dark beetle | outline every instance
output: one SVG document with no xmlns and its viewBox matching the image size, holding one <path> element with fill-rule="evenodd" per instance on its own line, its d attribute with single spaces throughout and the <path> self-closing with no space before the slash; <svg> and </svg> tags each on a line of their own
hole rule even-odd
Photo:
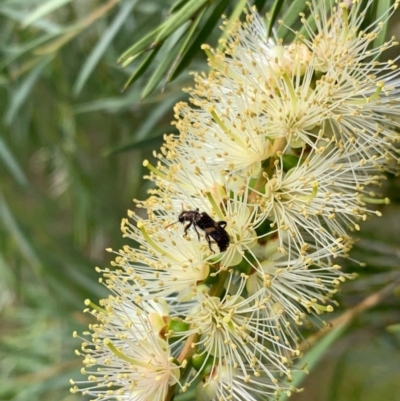
<svg viewBox="0 0 400 401">
<path fill-rule="evenodd" d="M 228 248 L 230 241 L 230 237 L 225 228 L 227 224 L 225 221 L 214 221 L 206 212 L 199 213 L 199 209 L 195 209 L 197 210 L 182 211 L 178 218 L 178 222 L 182 223 L 189 222 L 184 228 L 185 236 L 188 230 L 192 225 L 196 232 L 200 241 L 200 235 L 197 229 L 198 227 L 205 232 L 205 237 L 208 243 L 210 250 L 215 253 L 211 246 L 211 238 L 215 241 L 221 253 Z"/>
</svg>

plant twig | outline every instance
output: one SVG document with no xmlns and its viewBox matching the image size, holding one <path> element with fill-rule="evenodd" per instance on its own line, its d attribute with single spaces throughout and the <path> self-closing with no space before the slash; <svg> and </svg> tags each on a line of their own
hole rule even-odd
<svg viewBox="0 0 400 401">
<path fill-rule="evenodd" d="M 356 316 L 380 303 L 384 299 L 393 293 L 393 292 L 398 285 L 400 285 L 400 276 L 398 276 L 386 286 L 380 290 L 372 294 L 359 303 L 348 310 L 338 317 L 329 322 L 329 325 L 310 337 L 300 345 L 300 350 L 306 350 L 325 335 L 332 327 L 336 327 L 342 325 L 348 325 Z"/>
</svg>

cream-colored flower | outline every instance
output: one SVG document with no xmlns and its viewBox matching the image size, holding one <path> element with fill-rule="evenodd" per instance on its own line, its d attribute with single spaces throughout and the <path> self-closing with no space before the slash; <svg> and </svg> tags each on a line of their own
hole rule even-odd
<svg viewBox="0 0 400 401">
<path fill-rule="evenodd" d="M 287 344 L 280 343 L 271 333 L 277 328 L 278 320 L 274 317 L 256 316 L 253 297 L 245 297 L 244 290 L 248 276 L 243 275 L 239 278 L 230 273 L 226 286 L 226 295 L 222 297 L 211 296 L 204 293 L 198 293 L 199 304 L 193 307 L 186 316 L 185 320 L 199 337 L 196 343 L 196 359 L 203 361 L 203 365 L 197 367 L 200 371 L 205 370 L 210 373 L 203 378 L 203 382 L 198 390 L 202 394 L 208 399 L 216 399 L 218 393 L 219 399 L 226 400 L 230 399 L 236 392 L 244 397 L 239 399 L 251 399 L 251 384 L 267 394 L 281 391 L 283 387 L 279 383 L 279 375 L 284 375 L 291 379 L 291 367 L 292 359 L 299 353 Z M 237 281 L 236 286 L 232 281 Z"/>
<path fill-rule="evenodd" d="M 146 200 L 135 201 L 139 216 L 132 212 L 122 223 L 123 235 L 135 242 L 118 251 L 111 269 L 102 269 L 104 283 L 113 294 L 90 311 L 99 321 L 91 327 L 92 340 L 83 342 L 82 352 L 89 376 L 87 381 L 73 386 L 73 391 L 82 391 L 100 399 L 170 401 L 174 393 L 189 391 L 195 383 L 197 399 L 206 401 L 255 401 L 295 390 L 283 382 L 291 380 L 293 366 L 300 354 L 301 333 L 298 328 L 306 322 L 318 322 L 320 314 L 333 311 L 334 296 L 340 283 L 353 276 L 341 272 L 336 258 L 348 256 L 353 242 L 349 234 L 360 229 L 359 222 L 379 213 L 368 205 L 387 202 L 376 192 L 383 179 L 382 172 L 395 170 L 399 124 L 392 119 L 400 113 L 398 73 L 393 61 L 379 63 L 377 59 L 395 40 L 373 49 L 373 40 L 400 0 L 366 32 L 359 32 L 364 12 L 374 2 L 354 0 L 351 8 L 340 2 L 329 17 L 325 1 L 312 0 L 310 6 L 318 29 L 315 34 L 303 17 L 309 39 L 297 33 L 294 43 L 285 45 L 278 40 L 267 39 L 264 24 L 255 12 L 248 12 L 244 24 L 238 21 L 229 28 L 224 50 L 214 50 L 204 45 L 211 69 L 208 74 L 197 74 L 189 103 L 179 103 L 174 110 L 179 135 L 167 135 L 160 151 L 153 154 L 158 160 L 155 166 L 145 161 L 153 186 Z"/>
<path fill-rule="evenodd" d="M 196 400 L 201 401 L 211 401 L 215 400 L 222 401 L 240 401 L 244 400 L 249 401 L 258 401 L 261 399 L 277 399 L 281 393 L 285 393 L 288 395 L 298 390 L 289 384 L 280 384 L 277 379 L 272 379 L 267 375 L 263 374 L 255 375 L 249 375 L 243 376 L 238 369 L 228 363 L 222 364 L 214 365 L 210 371 L 196 387 Z M 279 377 L 279 372 L 274 370 L 274 366 L 270 366 L 269 371 Z"/>
<path fill-rule="evenodd" d="M 311 55 L 306 46 L 299 42 L 285 47 L 265 40 L 266 35 L 265 28 L 257 15 L 253 13 L 247 16 L 246 25 L 237 24 L 230 33 L 226 51 L 213 51 L 206 47 L 212 69 L 209 75 L 196 75 L 196 88 L 189 90 L 193 106 L 181 102 L 174 108 L 177 120 L 175 124 L 181 133 L 178 137 L 169 136 L 158 157 L 164 165 L 169 167 L 166 173 L 169 177 L 173 174 L 180 181 L 191 182 L 180 177 L 185 174 L 196 176 L 196 187 L 203 188 L 209 177 L 211 173 L 215 182 L 227 184 L 234 180 L 241 182 L 249 177 L 258 177 L 263 167 L 277 152 L 290 147 L 299 147 L 303 142 L 312 146 L 316 136 L 314 129 L 319 124 L 326 100 L 326 92 L 312 90 L 314 69 L 312 68 Z"/>
<path fill-rule="evenodd" d="M 112 265 L 118 269 L 113 271 L 109 269 L 105 270 L 106 284 L 110 289 L 119 288 L 119 292 L 123 287 L 126 292 L 135 291 L 139 293 L 141 298 L 150 300 L 154 297 L 167 297 L 172 294 L 180 300 L 189 300 L 196 295 L 196 286 L 204 281 L 212 271 L 212 263 L 209 259 L 211 253 L 205 241 L 201 242 L 196 238 L 190 239 L 184 236 L 184 229 L 180 226 L 172 231 L 166 227 L 167 222 L 162 214 L 155 221 L 141 220 L 131 212 L 132 222 L 127 219 L 122 220 L 122 229 L 125 237 L 130 238 L 137 242 L 141 247 L 137 248 L 126 246 L 118 252 L 115 261 Z"/>
<path fill-rule="evenodd" d="M 187 240 L 199 242 L 198 232 L 203 246 L 198 250 L 203 252 L 203 258 L 210 262 L 219 262 L 223 269 L 237 265 L 242 259 L 244 252 L 255 246 L 258 237 L 256 230 L 265 219 L 264 215 L 260 211 L 259 204 L 250 198 L 249 185 L 249 178 L 235 191 L 231 190 L 231 185 L 223 186 L 216 184 L 212 186 L 208 190 L 204 190 L 196 197 L 176 189 L 165 186 L 161 182 L 157 182 L 159 188 L 153 191 L 154 196 L 142 202 L 138 202 L 139 207 L 146 209 L 149 219 L 145 224 L 151 232 L 158 232 L 162 238 L 174 238 L 175 246 L 185 247 Z M 207 214 L 215 223 L 223 221 L 227 224 L 224 229 L 230 237 L 229 245 L 224 253 L 218 253 L 218 241 L 210 239 L 210 246 L 207 246 L 205 231 L 194 227 L 186 231 L 178 222 L 179 216 L 184 211 L 196 211 Z M 168 236 L 164 233 L 161 227 L 168 227 Z M 178 237 L 183 237 L 186 241 L 178 243 Z M 140 241 L 141 233 L 136 241 Z M 143 241 L 143 246 L 147 245 Z M 182 248 L 182 253 L 186 252 Z"/>
<path fill-rule="evenodd" d="M 270 332 L 284 343 L 296 344 L 299 335 L 298 326 L 309 320 L 309 315 L 319 315 L 325 312 L 331 312 L 335 303 L 332 298 L 337 291 L 338 286 L 347 279 L 353 278 L 353 275 L 342 272 L 335 259 L 327 249 L 315 250 L 305 257 L 301 257 L 297 259 L 288 259 L 279 252 L 279 241 L 270 241 L 266 247 L 254 250 L 258 261 L 246 283 L 246 288 L 250 295 L 255 295 L 257 308 L 257 315 L 260 319 L 275 316 L 279 324 Z"/>
<path fill-rule="evenodd" d="M 269 223 L 271 228 L 269 235 L 278 234 L 281 252 L 296 251 L 298 255 L 306 254 L 311 245 L 321 249 L 328 249 L 332 246 L 332 254 L 337 252 L 341 242 L 348 241 L 348 231 L 359 230 L 359 223 L 366 219 L 368 215 L 380 215 L 379 211 L 368 208 L 366 202 L 385 201 L 371 198 L 374 194 L 370 192 L 369 186 L 373 184 L 378 185 L 382 178 L 376 175 L 375 161 L 361 166 L 356 158 L 357 152 L 342 154 L 334 147 L 321 145 L 318 149 L 300 153 L 295 165 L 289 169 L 285 168 L 284 155 L 275 166 L 275 170 L 269 175 L 265 174 L 265 186 L 261 187 L 259 192 L 261 209 Z"/>
<path fill-rule="evenodd" d="M 359 159 L 365 163 L 379 156 L 381 169 L 393 171 L 398 170 L 394 162 L 400 157 L 396 145 L 400 139 L 398 132 L 400 125 L 392 118 L 400 113 L 398 81 L 399 73 L 395 60 L 380 61 L 384 52 L 389 48 L 398 44 L 393 37 L 381 45 L 375 47 L 373 42 L 398 6 L 399 1 L 395 1 L 380 18 L 372 23 L 365 31 L 361 30 L 363 18 L 373 4 L 373 0 L 365 2 L 354 0 L 350 5 L 343 2 L 337 4 L 329 15 L 325 2 L 311 0 L 310 9 L 317 26 L 316 33 L 304 17 L 302 21 L 310 39 L 304 37 L 300 38 L 313 54 L 313 62 L 315 70 L 320 77 L 316 84 L 323 88 L 327 95 L 326 104 L 326 111 L 321 118 L 322 131 L 331 131 L 338 145 L 346 152 L 351 152 L 356 148 L 359 152 Z"/>
<path fill-rule="evenodd" d="M 105 301 L 106 306 L 104 310 L 97 308 L 90 312 L 97 317 L 98 323 L 90 325 L 91 333 L 91 341 L 83 338 L 82 349 L 76 353 L 84 356 L 82 373 L 88 376 L 86 381 L 73 382 L 72 392 L 80 391 L 91 396 L 95 400 L 114 399 L 146 401 L 150 399 L 156 401 L 164 401 L 170 386 L 179 382 L 180 374 L 179 366 L 173 360 L 170 344 L 155 333 L 148 311 L 155 309 L 150 306 L 143 309 L 128 303 L 128 310 L 123 304 L 124 300 L 114 299 Z M 113 310 L 116 305 L 118 310 Z"/>
</svg>

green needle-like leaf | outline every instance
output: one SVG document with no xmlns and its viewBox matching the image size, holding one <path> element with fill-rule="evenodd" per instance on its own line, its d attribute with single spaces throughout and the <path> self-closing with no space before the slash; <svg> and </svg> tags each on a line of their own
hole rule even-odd
<svg viewBox="0 0 400 401">
<path fill-rule="evenodd" d="M 177 12 L 174 14 L 163 23 L 140 40 L 134 45 L 122 54 L 118 61 L 124 67 L 130 63 L 136 56 L 145 50 L 153 48 L 157 46 L 168 37 L 171 33 L 175 32 L 178 28 L 193 17 L 197 11 L 203 7 L 209 0 L 191 0 Z"/>
<path fill-rule="evenodd" d="M 178 11 L 186 4 L 188 0 L 178 0 L 177 2 L 173 4 L 169 11 L 169 14 L 172 14 Z"/>
<path fill-rule="evenodd" d="M 27 18 L 23 21 L 23 27 L 26 27 L 30 25 L 39 19 L 48 14 L 58 9 L 63 6 L 72 1 L 73 0 L 48 0 L 48 1 L 44 3 L 39 6 L 31 13 L 29 13 Z"/>
<path fill-rule="evenodd" d="M 136 4 L 138 0 L 132 0 L 123 4 L 119 12 L 116 16 L 114 20 L 110 25 L 103 33 L 99 41 L 93 49 L 83 64 L 73 88 L 73 92 L 76 96 L 80 93 L 85 83 L 103 55 L 107 50 L 111 42 L 122 26 L 131 12 L 131 11 Z"/>
<path fill-rule="evenodd" d="M 8 169 L 17 183 L 23 187 L 27 187 L 28 183 L 27 179 L 18 161 L 12 152 L 7 145 L 3 138 L 0 137 L 0 159 Z"/>
<path fill-rule="evenodd" d="M 122 89 L 123 92 L 138 79 L 144 74 L 149 66 L 152 62 L 155 57 L 160 50 L 162 44 L 160 44 L 160 45 L 156 47 L 148 53 L 144 60 L 142 62 L 134 72 L 125 83 Z"/>
<path fill-rule="evenodd" d="M 372 19 L 377 21 L 385 15 L 389 9 L 391 5 L 392 1 L 390 0 L 381 0 L 376 2 L 376 12 Z M 388 26 L 388 24 L 382 24 L 381 29 L 378 35 L 375 39 L 372 44 L 372 47 L 375 48 L 382 46 L 385 42 L 387 34 Z"/>
<path fill-rule="evenodd" d="M 182 98 L 183 94 L 179 92 L 172 94 L 166 98 L 164 102 L 158 102 L 152 111 L 152 118 L 146 119 L 134 134 L 134 139 L 131 141 L 119 146 L 104 150 L 102 155 L 107 156 L 117 153 L 132 150 L 140 150 L 149 148 L 153 145 L 152 149 L 158 148 L 163 135 L 166 132 L 170 133 L 177 131 L 169 124 L 160 126 L 162 118 L 169 112 L 174 104 Z"/>
<path fill-rule="evenodd" d="M 397 324 L 393 324 L 386 327 L 386 329 L 389 333 L 393 333 L 398 334 L 400 333 L 400 323 L 395 323 Z"/>
<path fill-rule="evenodd" d="M 0 220 L 3 226 L 13 238 L 15 243 L 18 249 L 24 257 L 29 266 L 35 270 L 37 276 L 41 275 L 38 268 L 40 264 L 40 259 L 32 243 L 30 238 L 26 235 L 20 226 L 16 218 L 13 214 L 5 198 L 0 194 Z"/>
<path fill-rule="evenodd" d="M 274 26 L 277 19 L 279 13 L 284 3 L 284 0 L 275 0 L 271 8 L 271 11 L 269 12 L 269 16 L 267 24 L 267 36 L 270 37 L 273 26 Z"/>
<path fill-rule="evenodd" d="M 190 19 L 194 18 L 196 14 L 209 0 L 191 0 L 183 7 L 176 13 L 171 16 L 163 25 L 163 28 L 159 34 L 156 40 L 157 41 L 161 40 L 167 37 L 172 33 L 176 31 L 180 26 Z"/>
<path fill-rule="evenodd" d="M 22 82 L 14 93 L 8 108 L 5 114 L 5 122 L 8 126 L 12 123 L 23 104 L 27 99 L 34 85 L 39 78 L 41 74 L 46 67 L 52 59 L 51 57 L 45 57 L 39 61 L 39 62 Z"/>
<path fill-rule="evenodd" d="M 179 48 L 179 50 L 171 66 L 169 67 L 167 76 L 166 77 L 166 82 L 169 82 L 170 77 L 172 74 L 176 65 L 177 65 L 182 58 L 183 54 L 187 51 L 188 47 L 194 36 L 197 28 L 207 10 L 204 7 L 197 16 L 196 18 L 191 24 L 188 30 L 188 32 L 183 35 L 183 44 Z"/>
<path fill-rule="evenodd" d="M 287 28 L 293 26 L 299 19 L 299 13 L 303 12 L 306 7 L 307 0 L 297 0 L 292 2 L 290 6 L 283 15 L 281 19 L 285 25 L 280 25 L 277 30 L 277 34 L 278 38 L 286 39 L 286 38 L 291 31 Z"/>
<path fill-rule="evenodd" d="M 13 62 L 22 56 L 48 41 L 54 39 L 59 33 L 55 34 L 54 32 L 49 34 L 44 34 L 30 40 L 17 45 L 8 46 L 6 49 L 6 53 L 3 60 L 0 61 L 0 70 L 8 66 Z"/>
<path fill-rule="evenodd" d="M 261 9 L 262 11 L 265 5 L 268 1 L 269 0 L 255 0 L 254 3 L 254 5 L 258 11 L 259 12 L 261 12 Z"/>
<path fill-rule="evenodd" d="M 158 25 L 158 27 L 143 37 L 138 41 L 131 47 L 122 54 L 118 60 L 118 62 L 123 68 L 130 64 L 133 60 L 146 50 L 151 50 L 156 47 L 154 42 L 159 32 L 161 32 L 162 27 Z"/>
<path fill-rule="evenodd" d="M 208 9 L 206 14 L 202 28 L 194 35 L 190 44 L 185 51 L 171 71 L 169 73 L 169 77 L 168 82 L 172 81 L 177 78 L 183 69 L 187 67 L 192 59 L 199 51 L 200 47 L 211 33 L 219 20 L 221 19 L 221 16 L 229 3 L 229 0 L 224 0 L 216 3 L 214 9 Z"/>
</svg>

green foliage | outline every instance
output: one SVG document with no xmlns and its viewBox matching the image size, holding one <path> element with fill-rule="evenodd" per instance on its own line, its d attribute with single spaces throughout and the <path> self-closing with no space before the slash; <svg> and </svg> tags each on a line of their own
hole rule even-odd
<svg viewBox="0 0 400 401">
<path fill-rule="evenodd" d="M 240 15 L 245 4 L 256 4 L 261 11 L 272 10 L 268 27 L 274 27 L 279 17 L 290 26 L 295 26 L 298 13 L 305 10 L 305 1 L 257 1 L 252 2 L 220 0 L 211 1 L 107 0 L 7 0 L 0 3 L 0 104 L 2 109 L 0 132 L 0 400 L 28 401 L 73 400 L 82 398 L 68 393 L 68 378 L 79 379 L 80 360 L 72 352 L 80 343 L 70 337 L 73 330 L 83 331 L 89 322 L 81 312 L 84 298 L 97 299 L 106 295 L 94 270 L 95 265 L 109 265 L 110 256 L 103 250 L 109 246 L 117 250 L 124 242 L 120 235 L 119 224 L 133 198 L 145 198 L 148 185 L 143 180 L 142 159 L 151 157 L 151 150 L 159 148 L 163 133 L 172 131 L 173 103 L 185 98 L 180 89 L 191 84 L 188 70 L 206 70 L 205 58 L 199 46 L 207 41 L 217 47 L 221 14 L 225 13 L 228 19 Z M 349 293 L 358 298 L 390 281 L 399 261 L 398 243 L 389 245 L 375 241 L 375 248 L 367 247 L 371 253 L 372 267 L 363 271 L 362 290 L 349 286 Z M 398 351 L 398 329 L 383 334 L 381 316 L 390 316 L 386 323 L 395 325 L 400 319 L 394 303 L 387 301 L 376 313 L 374 323 L 378 338 L 389 342 Z M 392 179 L 386 190 L 398 194 L 399 181 Z M 281 24 L 277 33 L 290 39 L 290 31 Z M 398 202 L 386 214 L 399 217 Z M 386 242 L 393 241 L 396 228 L 392 227 Z M 317 348 L 315 360 L 325 352 L 326 347 Z M 359 248 L 363 261 L 367 250 Z M 372 226 L 370 237 L 376 234 L 376 226 Z M 380 4 L 375 11 L 380 14 L 382 8 Z M 370 322 L 362 321 L 367 328 Z"/>
</svg>

